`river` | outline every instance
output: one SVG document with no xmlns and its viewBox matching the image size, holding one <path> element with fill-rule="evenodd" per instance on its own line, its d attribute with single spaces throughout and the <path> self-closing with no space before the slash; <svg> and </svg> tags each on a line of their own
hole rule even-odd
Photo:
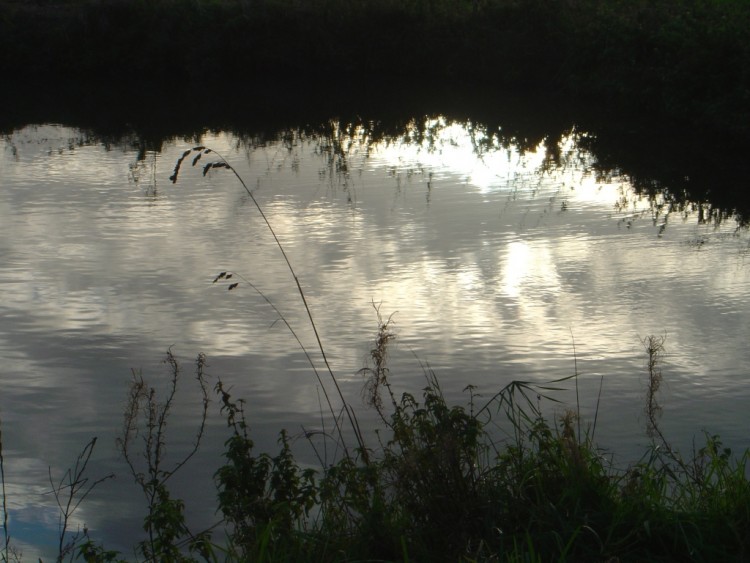
<svg viewBox="0 0 750 563">
<path fill-rule="evenodd" d="M 184 368 L 166 438 L 172 462 L 189 449 L 197 429 L 201 401 L 192 374 L 197 353 L 206 353 L 211 385 L 220 376 L 236 398 L 244 397 L 257 448 L 274 452 L 278 430 L 288 428 L 302 461 L 316 462 L 302 434 L 331 428 L 320 385 L 302 350 L 278 316 L 281 312 L 320 368 L 320 354 L 294 280 L 253 198 L 267 217 L 297 275 L 336 378 L 366 427 L 375 427 L 377 416 L 362 402 L 363 368 L 376 333 L 378 316 L 391 317 L 397 337 L 390 349 L 391 381 L 398 392 L 420 393 L 426 370 L 434 370 L 451 403 L 467 403 L 466 385 L 487 398 L 514 379 L 543 383 L 578 373 L 542 406 L 551 414 L 578 407 L 587 425 L 596 420 L 596 440 L 623 468 L 645 452 L 646 336 L 665 336 L 661 422 L 664 433 L 687 454 L 707 430 L 738 452 L 750 447 L 748 411 L 750 241 L 742 217 L 702 196 L 695 201 L 659 184 L 649 194 L 643 177 L 613 165 L 605 153 L 595 154 L 596 136 L 580 127 L 538 138 L 471 119 L 458 119 L 436 112 L 380 129 L 367 120 L 347 121 L 334 118 L 317 128 L 301 123 L 264 134 L 215 127 L 149 144 L 136 135 L 109 136 L 72 123 L 34 122 L 7 128 L 0 157 L 0 328 L 2 445 L 11 542 L 28 556 L 55 557 L 60 516 L 49 482 L 58 483 L 90 438 L 99 437 L 86 474 L 92 479 L 115 474 L 97 485 L 76 511 L 68 529 L 88 528 L 93 539 L 128 555 L 140 537 L 146 502 L 117 450 L 129 385 L 135 372 L 163 392 L 169 378 L 163 358 L 170 348 Z M 220 463 L 225 429 L 214 394 L 200 453 L 173 478 L 174 495 L 186 499 L 189 522 L 197 529 L 215 521 L 212 475 Z M 174 184 L 169 179 L 179 158 L 197 144 L 211 148 L 194 167 L 186 157 Z M 229 169 L 203 169 L 220 154 L 252 192 L 252 199 Z M 214 281 L 220 272 L 233 272 L 233 279 Z M 326 374 L 321 384 L 333 391 Z"/>
</svg>

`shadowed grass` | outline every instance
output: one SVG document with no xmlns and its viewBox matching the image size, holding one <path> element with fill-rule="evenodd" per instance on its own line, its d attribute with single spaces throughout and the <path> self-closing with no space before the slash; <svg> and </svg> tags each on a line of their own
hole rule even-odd
<svg viewBox="0 0 750 563">
<path fill-rule="evenodd" d="M 376 406 L 384 419 L 379 441 L 366 465 L 347 455 L 331 465 L 313 469 L 299 464 L 294 458 L 286 432 L 280 432 L 278 455 L 255 452 L 244 404 L 229 397 L 221 380 L 216 387 L 229 430 L 224 463 L 216 473 L 220 507 L 229 538 L 228 545 L 215 545 L 212 553 L 222 553 L 220 560 L 235 561 L 564 561 L 745 561 L 750 544 L 745 532 L 750 524 L 750 484 L 747 478 L 747 453 L 737 458 L 714 436 L 706 436 L 705 445 L 686 460 L 656 441 L 637 464 L 621 470 L 593 443 L 589 430 L 578 434 L 579 414 L 570 409 L 551 419 L 544 417 L 538 403 L 553 400 L 560 382 L 544 385 L 513 382 L 487 401 L 478 405 L 473 389 L 468 389 L 468 403 L 452 406 L 446 402 L 435 373 L 426 370 L 426 386 L 420 397 L 408 393 Z M 382 334 L 394 336 L 382 319 L 374 349 L 382 351 Z M 380 370 L 380 385 L 387 384 L 387 371 Z"/>
</svg>

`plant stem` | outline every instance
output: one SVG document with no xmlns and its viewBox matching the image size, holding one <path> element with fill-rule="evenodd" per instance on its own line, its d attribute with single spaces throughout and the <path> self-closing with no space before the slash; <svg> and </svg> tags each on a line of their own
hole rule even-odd
<svg viewBox="0 0 750 563">
<path fill-rule="evenodd" d="M 7 500 L 5 484 L 4 461 L 3 455 L 2 428 L 2 420 L 0 417 L 0 481 L 2 488 L 3 529 L 4 535 L 3 557 L 2 561 L 9 562 L 9 548 L 10 538 L 8 528 L 8 519 Z"/>
<path fill-rule="evenodd" d="M 284 248 L 269 220 L 260 204 L 241 176 L 220 153 L 202 146 L 191 149 L 196 151 L 212 152 L 221 160 L 221 167 L 229 169 L 241 184 L 255 206 L 272 236 L 293 278 L 308 318 L 324 363 L 336 390 L 356 438 L 360 450 L 367 463 L 368 457 L 364 442 L 356 417 L 345 398 L 337 379 L 330 364 L 318 330 L 304 292 L 298 277 Z M 344 436 L 329 400 L 329 404 L 344 450 L 348 453 Z M 176 181 L 176 176 L 182 158 L 176 167 L 172 182 Z"/>
</svg>

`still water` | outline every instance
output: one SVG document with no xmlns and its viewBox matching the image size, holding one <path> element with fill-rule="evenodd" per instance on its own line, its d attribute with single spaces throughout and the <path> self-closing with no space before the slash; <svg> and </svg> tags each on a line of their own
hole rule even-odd
<svg viewBox="0 0 750 563">
<path fill-rule="evenodd" d="M 746 230 L 730 217 L 716 221 L 700 205 L 671 205 L 661 196 L 638 196 L 626 174 L 595 172 L 596 158 L 580 146 L 581 132 L 562 137 L 552 156 L 548 146 L 525 147 L 497 140 L 476 124 L 437 118 L 414 124 L 403 135 L 371 139 L 366 127 L 332 125 L 327 136 L 290 131 L 270 141 L 218 131 L 187 140 L 176 139 L 152 152 L 102 141 L 79 130 L 51 124 L 20 128 L 5 137 L 0 163 L 0 356 L 2 443 L 12 542 L 28 556 L 56 554 L 59 515 L 49 480 L 58 481 L 93 435 L 99 439 L 87 473 L 93 480 L 113 472 L 81 505 L 70 528 L 88 526 L 93 539 L 127 554 L 140 535 L 145 502 L 115 447 L 133 371 L 164 390 L 168 374 L 162 359 L 169 348 L 183 364 L 183 377 L 167 440 L 174 460 L 191 446 L 200 406 L 191 366 L 198 352 L 206 353 L 212 381 L 221 376 L 236 398 L 244 398 L 258 448 L 274 450 L 277 431 L 327 428 L 320 386 L 296 341 L 253 285 L 278 308 L 311 352 L 317 348 L 292 277 L 252 200 L 229 170 L 183 166 L 175 185 L 168 180 L 181 153 L 200 142 L 222 154 L 244 180 L 272 224 L 300 280 L 328 356 L 344 392 L 367 425 L 377 418 L 361 402 L 362 368 L 377 327 L 377 312 L 392 319 L 398 337 L 389 353 L 395 390 L 420 393 L 426 366 L 435 371 L 449 400 L 465 403 L 467 384 L 488 397 L 514 379 L 544 382 L 579 372 L 580 410 L 590 423 L 598 406 L 596 439 L 623 467 L 645 452 L 645 336 L 666 336 L 662 395 L 664 433 L 687 452 L 706 430 L 737 450 L 750 447 L 748 399 L 750 300 L 750 245 Z M 174 495 L 186 499 L 189 519 L 196 529 L 214 522 L 212 477 L 226 436 L 215 399 L 201 453 L 172 480 Z M 555 398 L 575 407 L 576 391 L 570 382 Z M 222 271 L 235 272 L 236 289 L 213 279 Z M 301 459 L 314 460 L 303 438 L 295 441 Z M 550 413 L 565 407 L 547 403 Z"/>
</svg>

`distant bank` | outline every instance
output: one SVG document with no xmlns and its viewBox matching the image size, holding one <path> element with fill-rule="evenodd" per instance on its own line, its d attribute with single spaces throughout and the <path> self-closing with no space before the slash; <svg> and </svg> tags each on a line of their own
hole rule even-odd
<svg viewBox="0 0 750 563">
<path fill-rule="evenodd" d="M 395 89 L 408 87 L 409 82 L 429 80 L 497 87 L 507 91 L 543 93 L 618 108 L 640 108 L 690 124 L 750 139 L 750 1 L 735 0 L 261 0 L 0 0 L 0 71 L 10 84 L 33 80 L 146 82 L 166 85 L 205 83 L 246 86 L 280 78 L 300 77 L 313 87 L 332 82 L 349 84 L 354 97 L 365 80 L 391 81 Z"/>
</svg>

